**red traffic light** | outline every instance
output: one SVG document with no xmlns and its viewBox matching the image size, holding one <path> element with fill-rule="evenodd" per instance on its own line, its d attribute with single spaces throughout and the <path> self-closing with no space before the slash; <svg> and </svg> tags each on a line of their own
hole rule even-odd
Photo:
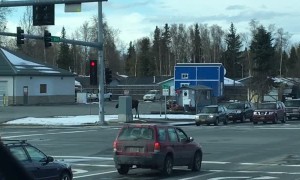
<svg viewBox="0 0 300 180">
<path fill-rule="evenodd" d="M 90 64 L 92 67 L 96 66 L 96 65 L 95 61 L 91 61 Z"/>
</svg>

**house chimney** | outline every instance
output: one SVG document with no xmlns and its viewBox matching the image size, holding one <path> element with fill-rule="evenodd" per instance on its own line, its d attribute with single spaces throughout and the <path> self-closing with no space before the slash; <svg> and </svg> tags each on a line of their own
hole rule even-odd
<svg viewBox="0 0 300 180">
<path fill-rule="evenodd" d="M 154 75 L 153 78 L 153 83 L 156 83 L 156 80 Z"/>
</svg>

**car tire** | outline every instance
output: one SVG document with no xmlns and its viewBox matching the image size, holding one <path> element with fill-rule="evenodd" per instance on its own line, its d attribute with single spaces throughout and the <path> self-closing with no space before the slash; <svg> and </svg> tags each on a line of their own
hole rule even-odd
<svg viewBox="0 0 300 180">
<path fill-rule="evenodd" d="M 217 118 L 214 123 L 215 126 L 218 126 L 219 123 L 219 119 Z"/>
<path fill-rule="evenodd" d="M 127 165 L 120 165 L 120 168 L 117 169 L 118 173 L 122 175 L 123 175 L 127 174 L 129 170 L 129 166 Z"/>
<path fill-rule="evenodd" d="M 198 151 L 197 151 L 194 156 L 193 162 L 191 170 L 194 171 L 199 171 L 201 170 L 202 160 L 202 154 Z"/>
<path fill-rule="evenodd" d="M 253 121 L 253 124 L 258 124 L 258 122 L 257 121 Z"/>
<path fill-rule="evenodd" d="M 226 117 L 223 122 L 223 125 L 227 125 L 228 123 L 228 118 Z"/>
<path fill-rule="evenodd" d="M 278 119 L 277 114 L 274 118 L 275 119 L 271 122 L 274 124 L 277 124 L 278 123 Z"/>
<path fill-rule="evenodd" d="M 200 123 L 198 122 L 194 123 L 197 125 L 195 126 L 200 126 Z"/>
<path fill-rule="evenodd" d="M 162 170 L 162 174 L 165 176 L 170 176 L 172 174 L 173 168 L 173 158 L 169 155 L 167 155 L 164 161 L 163 169 Z"/>
<path fill-rule="evenodd" d="M 65 172 L 61 174 L 60 179 L 61 180 L 71 180 L 71 179 L 70 175 L 66 172 Z"/>
<path fill-rule="evenodd" d="M 286 123 L 286 116 L 284 114 L 282 121 L 281 119 L 281 123 Z"/>
<path fill-rule="evenodd" d="M 245 115 L 243 115 L 241 121 L 241 123 L 245 122 L 245 118 L 246 120 Z"/>
</svg>

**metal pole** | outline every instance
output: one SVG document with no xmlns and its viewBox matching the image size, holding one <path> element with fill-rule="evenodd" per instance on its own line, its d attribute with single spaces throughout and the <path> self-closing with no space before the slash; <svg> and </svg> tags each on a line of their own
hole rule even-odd
<svg viewBox="0 0 300 180">
<path fill-rule="evenodd" d="M 103 48 L 98 48 L 98 67 L 100 67 L 99 70 L 99 92 L 99 123 L 102 125 L 106 125 L 107 123 L 105 122 L 104 115 L 104 68 L 105 70 L 104 65 Z M 99 1 L 98 4 L 98 42 L 100 47 L 104 46 L 103 45 L 103 32 L 102 13 L 102 1 Z"/>
</svg>

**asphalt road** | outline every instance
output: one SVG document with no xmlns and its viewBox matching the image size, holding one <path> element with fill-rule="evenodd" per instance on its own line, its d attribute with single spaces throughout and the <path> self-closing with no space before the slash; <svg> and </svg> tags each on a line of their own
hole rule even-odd
<svg viewBox="0 0 300 180">
<path fill-rule="evenodd" d="M 189 135 L 194 137 L 195 141 L 201 144 L 204 152 L 202 169 L 201 172 L 191 172 L 185 167 L 176 167 L 172 176 L 164 179 L 177 180 L 187 180 L 198 179 L 203 180 L 241 179 L 253 180 L 274 179 L 295 180 L 300 179 L 300 143 L 299 139 L 300 135 L 300 121 L 290 121 L 285 124 L 265 124 L 254 125 L 250 123 L 236 124 L 230 124 L 226 126 L 184 126 L 183 128 Z M 163 179 L 160 175 L 158 171 L 143 169 L 132 169 L 127 176 L 121 176 L 116 172 L 112 158 L 112 145 L 119 128 L 118 126 L 112 127 L 99 127 L 95 126 L 89 127 L 58 127 L 54 128 L 2 126 L 0 130 L 2 138 L 17 139 L 27 139 L 33 144 L 48 154 L 71 163 L 74 171 L 74 179 L 103 180 L 117 179 L 121 180 L 142 179 L 150 180 Z"/>
</svg>

